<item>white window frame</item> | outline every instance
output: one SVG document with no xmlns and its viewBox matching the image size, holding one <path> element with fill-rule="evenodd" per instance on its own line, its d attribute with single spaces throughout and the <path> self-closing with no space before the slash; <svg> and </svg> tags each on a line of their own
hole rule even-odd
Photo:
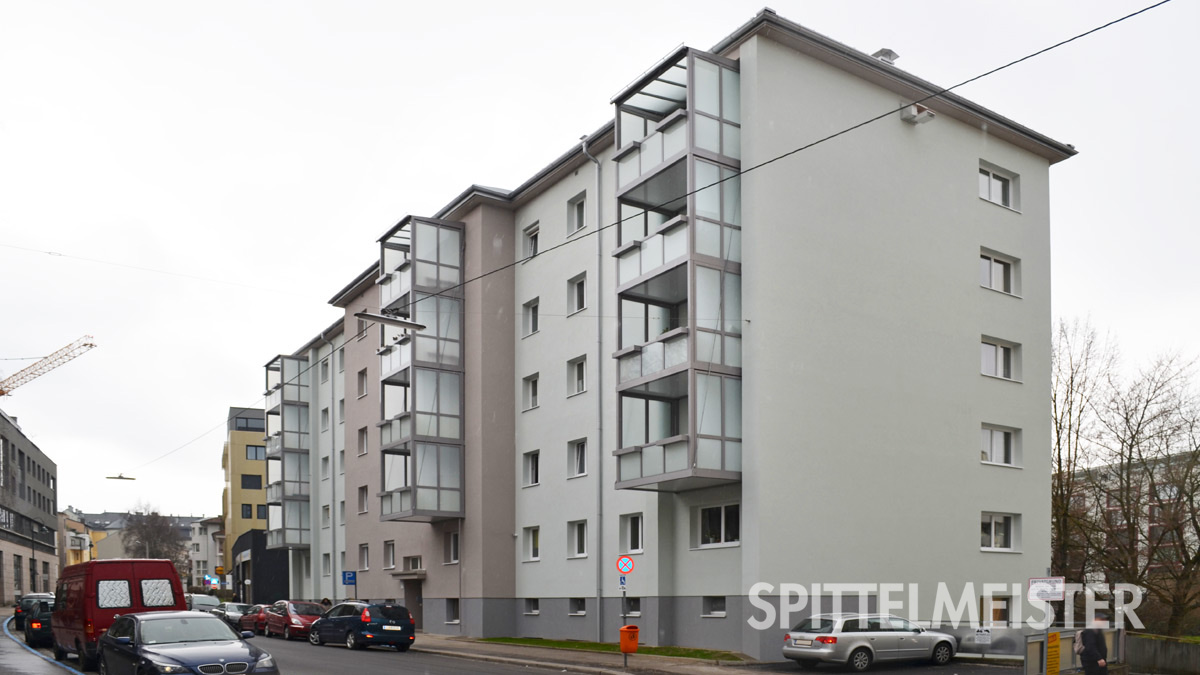
<svg viewBox="0 0 1200 675">
<path fill-rule="evenodd" d="M 522 544 L 524 556 L 524 562 L 536 562 L 541 560 L 540 555 L 541 546 L 540 537 L 540 526 L 524 527 Z"/>
<path fill-rule="evenodd" d="M 639 554 L 644 552 L 645 522 L 643 513 L 622 514 L 620 525 L 620 548 L 622 553 L 629 554 Z"/>
<path fill-rule="evenodd" d="M 567 559 L 580 559 L 588 557 L 588 543 L 587 520 L 581 520 L 579 521 L 573 521 L 568 523 L 568 544 Z"/>
<path fill-rule="evenodd" d="M 320 423 L 321 431 L 328 431 L 330 423 L 330 409 L 327 407 L 321 409 L 320 414 Z"/>
<path fill-rule="evenodd" d="M 981 427 L 981 439 L 980 443 L 981 463 L 991 465 L 1020 468 L 1021 464 L 1020 459 L 1020 429 L 984 423 Z M 1003 457 L 997 460 L 996 455 L 998 448 L 1001 453 L 1007 451 L 1009 461 L 1004 461 Z"/>
<path fill-rule="evenodd" d="M 369 434 L 369 427 L 360 427 L 357 433 L 357 438 L 356 442 L 357 446 L 357 454 L 360 456 L 364 455 L 368 452 Z"/>
<path fill-rule="evenodd" d="M 587 308 L 587 277 L 586 272 L 578 275 L 568 280 L 567 289 L 567 297 L 568 317 L 581 312 Z"/>
<path fill-rule="evenodd" d="M 321 360 L 320 369 L 320 380 L 323 384 L 329 380 L 330 372 L 330 366 L 328 357 Z"/>
<path fill-rule="evenodd" d="M 421 556 L 417 555 L 418 556 L 407 556 L 403 559 L 404 569 L 406 571 L 417 571 L 424 570 L 423 561 Z"/>
<path fill-rule="evenodd" d="M 446 598 L 446 619 L 445 624 L 450 625 L 456 625 L 460 624 L 460 604 L 458 598 Z"/>
<path fill-rule="evenodd" d="M 327 528 L 331 527 L 332 516 L 331 513 L 332 510 L 330 505 L 323 505 L 321 508 L 321 528 Z"/>
<path fill-rule="evenodd" d="M 1019 260 L 987 249 L 980 249 L 980 283 L 981 287 L 1011 296 L 1020 297 Z M 1001 273 L 1001 283 L 996 285 L 997 267 L 1007 272 L 1007 277 Z M 1007 280 L 1007 286 L 1003 283 Z"/>
<path fill-rule="evenodd" d="M 1019 551 L 1017 541 L 1018 537 L 1019 515 L 1015 514 L 991 512 L 982 512 L 981 517 L 981 540 L 980 551 L 1015 552 Z M 998 522 L 1003 522 L 1007 519 L 1008 531 L 1008 546 L 1003 547 L 994 545 L 996 540 L 996 526 Z M 982 538 L 984 523 L 989 525 L 991 545 L 985 545 Z"/>
<path fill-rule="evenodd" d="M 522 329 L 523 337 L 528 337 L 538 333 L 540 330 L 540 296 L 524 303 L 522 311 Z"/>
<path fill-rule="evenodd" d="M 702 618 L 726 618 L 727 600 L 726 596 L 702 596 Z"/>
<path fill-rule="evenodd" d="M 364 368 L 357 373 L 357 397 L 361 399 L 369 394 L 369 380 L 367 372 L 367 369 Z"/>
<path fill-rule="evenodd" d="M 369 544 L 359 544 L 359 564 L 358 571 L 365 571 L 369 570 Z"/>
<path fill-rule="evenodd" d="M 458 531 L 444 532 L 443 552 L 444 556 L 443 565 L 451 565 L 460 563 L 460 537 Z"/>
<path fill-rule="evenodd" d="M 1019 381 L 1019 345 L 984 336 L 981 340 L 981 372 L 984 376 L 1013 381 Z"/>
<path fill-rule="evenodd" d="M 573 597 L 568 599 L 568 616 L 579 617 L 586 616 L 587 612 L 586 607 L 587 601 L 587 597 Z"/>
<path fill-rule="evenodd" d="M 981 160 L 979 167 L 979 197 L 983 200 L 1014 211 L 1020 211 L 1020 184 L 1019 175 L 986 161 Z M 1007 200 L 1003 193 L 1007 186 Z M 998 190 L 1002 194 L 996 194 Z"/>
<path fill-rule="evenodd" d="M 540 602 L 538 598 L 525 598 L 524 607 L 525 608 L 524 613 L 527 616 L 536 616 L 540 614 Z"/>
<path fill-rule="evenodd" d="M 587 355 L 577 357 L 567 362 L 567 389 L 568 393 L 567 398 L 583 394 L 587 392 Z"/>
<path fill-rule="evenodd" d="M 532 487 L 540 485 L 540 450 L 533 450 L 523 454 L 522 459 L 522 487 Z"/>
<path fill-rule="evenodd" d="M 536 409 L 539 405 L 539 381 L 540 373 L 535 373 L 524 378 L 522 382 L 522 398 L 523 412 Z"/>
<path fill-rule="evenodd" d="M 395 545 L 394 540 L 389 540 L 384 542 L 383 559 L 383 563 L 384 569 L 395 569 Z"/>
<path fill-rule="evenodd" d="M 337 416 L 337 420 L 339 424 L 344 424 L 345 418 L 345 399 L 341 397 L 338 401 Z"/>
<path fill-rule="evenodd" d="M 330 553 L 322 553 L 322 575 L 327 577 L 332 575 L 332 561 Z"/>
<path fill-rule="evenodd" d="M 624 612 L 626 617 L 638 617 L 642 616 L 641 605 L 641 597 L 631 596 L 624 597 Z"/>
<path fill-rule="evenodd" d="M 358 503 L 358 513 L 363 514 L 367 513 L 369 506 L 369 494 L 367 486 L 359 486 L 357 491 Z"/>
<path fill-rule="evenodd" d="M 568 443 L 568 479 L 582 477 L 588 475 L 587 448 L 587 439 L 578 439 Z"/>
<path fill-rule="evenodd" d="M 729 503 L 698 506 L 693 510 L 695 522 L 693 528 L 695 539 L 695 548 L 703 549 L 733 547 L 740 546 L 741 505 L 739 501 Z M 703 530 L 704 512 L 712 509 L 720 509 L 721 517 L 721 523 L 720 530 L 721 540 L 709 543 L 703 543 Z M 738 540 L 725 540 L 727 525 L 728 511 L 730 507 L 738 507 Z"/>
<path fill-rule="evenodd" d="M 585 229 L 587 224 L 587 195 L 585 191 L 568 201 L 567 225 L 567 235 L 568 237 Z"/>
<path fill-rule="evenodd" d="M 530 259 L 539 253 L 539 244 L 540 224 L 536 222 L 523 230 L 523 258 Z"/>
</svg>

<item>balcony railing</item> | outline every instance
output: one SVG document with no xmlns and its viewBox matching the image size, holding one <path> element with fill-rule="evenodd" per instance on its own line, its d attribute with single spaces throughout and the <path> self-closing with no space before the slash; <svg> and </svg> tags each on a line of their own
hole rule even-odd
<svg viewBox="0 0 1200 675">
<path fill-rule="evenodd" d="M 266 396 L 265 411 L 274 411 L 279 408 L 282 402 L 282 388 L 276 388 L 268 392 Z"/>
<path fill-rule="evenodd" d="M 311 537 L 309 529 L 293 528 L 283 529 L 267 530 L 267 548 L 306 547 L 311 544 Z"/>
<path fill-rule="evenodd" d="M 700 438 L 698 442 L 705 445 L 693 457 L 688 436 L 681 435 L 662 439 L 653 443 L 617 450 L 618 466 L 617 489 L 638 489 L 671 492 L 679 492 L 740 482 L 740 443 L 736 443 L 737 449 L 735 458 L 732 448 L 727 448 L 725 453 L 721 453 L 721 440 Z M 713 453 L 713 443 L 717 449 Z"/>
<path fill-rule="evenodd" d="M 389 420 L 380 425 L 380 445 L 381 449 L 389 449 L 397 446 L 411 438 L 412 434 L 411 427 L 412 419 L 411 415 L 407 413 L 403 413 L 400 417 Z"/>
<path fill-rule="evenodd" d="M 279 504 L 284 498 L 293 499 L 307 499 L 310 494 L 310 483 L 306 481 L 279 481 L 267 485 L 267 503 Z"/>
<path fill-rule="evenodd" d="M 393 303 L 407 295 L 411 290 L 411 271 L 407 260 L 397 271 L 393 272 L 379 280 L 380 292 L 380 307 L 389 308 Z"/>
<path fill-rule="evenodd" d="M 680 109 L 660 122 L 655 132 L 640 141 L 629 144 L 618 153 L 618 187 L 623 188 L 662 165 L 678 157 L 687 148 L 687 130 L 686 113 Z"/>
<path fill-rule="evenodd" d="M 396 344 L 381 348 L 379 352 L 381 379 L 385 382 L 408 385 L 409 375 L 405 372 L 412 364 L 412 344 L 410 340 L 406 339 Z"/>
<path fill-rule="evenodd" d="M 674 219 L 659 232 L 640 241 L 630 244 L 618 253 L 618 284 L 626 284 L 641 276 L 649 274 L 667 263 L 675 261 L 685 256 L 688 251 L 688 232 L 685 219 Z"/>
<path fill-rule="evenodd" d="M 688 362 L 688 336 L 684 327 L 670 332 L 666 339 L 637 346 L 629 353 L 619 356 L 618 363 L 618 385 L 653 375 Z"/>
<path fill-rule="evenodd" d="M 664 440 L 664 442 L 638 446 L 632 451 L 619 455 L 618 466 L 618 481 L 629 481 L 688 469 L 688 437 L 682 436 Z"/>
<path fill-rule="evenodd" d="M 407 486 L 381 494 L 381 520 L 389 520 L 427 522 L 433 522 L 460 517 L 462 513 L 462 491 L 457 489 Z"/>
</svg>

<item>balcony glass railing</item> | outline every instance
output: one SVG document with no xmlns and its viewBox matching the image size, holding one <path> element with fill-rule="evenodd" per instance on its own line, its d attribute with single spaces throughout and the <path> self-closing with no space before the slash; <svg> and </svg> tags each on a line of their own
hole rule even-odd
<svg viewBox="0 0 1200 675">
<path fill-rule="evenodd" d="M 404 415 L 397 419 L 392 419 L 388 421 L 380 427 L 380 438 L 381 448 L 388 448 L 400 443 L 412 436 L 411 425 L 411 415 Z"/>
<path fill-rule="evenodd" d="M 636 450 L 620 455 L 618 465 L 619 481 L 628 481 L 678 471 L 682 471 L 688 469 L 688 441 L 685 437 L 668 443 L 645 445 Z"/>
<path fill-rule="evenodd" d="M 411 275 L 406 264 L 401 270 L 391 273 L 380 282 L 380 306 L 384 308 L 390 307 L 392 303 L 408 294 L 411 290 Z"/>
<path fill-rule="evenodd" d="M 269 457 L 279 457 L 282 451 L 283 443 L 282 434 L 276 434 L 266 438 L 266 455 Z"/>
<path fill-rule="evenodd" d="M 648 274 L 661 267 L 666 263 L 674 261 L 686 255 L 688 246 L 686 222 L 681 222 L 674 227 L 642 240 L 639 244 L 622 253 L 618 258 L 618 275 L 620 284 L 628 283 L 643 275 Z"/>
<path fill-rule="evenodd" d="M 311 537 L 308 529 L 279 529 L 279 530 L 267 530 L 267 548 L 279 548 L 289 546 L 306 546 L 311 544 Z"/>
<path fill-rule="evenodd" d="M 452 514 L 461 512 L 462 506 L 461 491 L 456 489 L 429 488 L 408 486 L 386 493 L 381 498 L 381 513 L 382 517 L 411 515 L 415 511 Z"/>
<path fill-rule="evenodd" d="M 686 116 L 680 115 L 676 117 L 669 117 L 668 125 L 643 139 L 636 149 L 628 150 L 618 161 L 618 186 L 623 187 L 629 185 L 645 174 L 649 173 L 665 163 L 675 158 L 687 148 L 687 129 Z"/>
<path fill-rule="evenodd" d="M 267 485 L 267 503 L 280 503 L 284 498 L 297 499 L 304 499 L 309 497 L 310 493 L 310 483 L 303 481 L 281 481 Z"/>
<path fill-rule="evenodd" d="M 412 351 L 411 342 L 407 341 L 382 348 L 380 355 L 380 360 L 381 372 L 385 378 L 402 370 L 408 368 L 411 364 L 411 353 Z"/>
<path fill-rule="evenodd" d="M 287 449 L 306 450 L 310 449 L 308 432 L 288 431 L 282 431 L 282 441 L 283 447 Z"/>
<path fill-rule="evenodd" d="M 266 397 L 265 410 L 274 410 L 282 403 L 282 389 L 278 388 L 268 393 Z"/>
<path fill-rule="evenodd" d="M 683 333 L 662 341 L 649 343 L 641 346 L 640 350 L 620 357 L 618 368 L 618 379 L 621 384 L 630 381 L 649 376 L 687 362 L 688 358 L 688 335 Z"/>
</svg>

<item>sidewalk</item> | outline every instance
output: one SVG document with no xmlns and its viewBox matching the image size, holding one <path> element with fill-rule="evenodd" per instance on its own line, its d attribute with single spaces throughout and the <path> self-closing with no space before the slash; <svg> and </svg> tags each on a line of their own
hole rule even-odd
<svg viewBox="0 0 1200 675">
<path fill-rule="evenodd" d="M 717 675 L 730 675 L 741 672 L 762 672 L 756 665 L 769 665 L 751 660 L 740 664 L 724 662 L 730 665 L 720 665 L 716 662 L 685 658 L 630 654 L 628 670 L 622 666 L 623 658 L 619 653 L 594 652 L 486 642 L 464 637 L 419 633 L 411 650 L 426 653 L 517 665 L 543 666 L 548 668 L 567 669 L 571 672 L 604 675 L 623 673 L 638 673 L 650 675 L 665 674 L 676 675 L 681 672 Z"/>
</svg>

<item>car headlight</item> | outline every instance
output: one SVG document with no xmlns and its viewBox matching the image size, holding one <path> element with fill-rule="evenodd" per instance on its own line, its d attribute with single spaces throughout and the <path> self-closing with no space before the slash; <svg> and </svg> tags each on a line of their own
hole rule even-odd
<svg viewBox="0 0 1200 675">
<path fill-rule="evenodd" d="M 186 673 L 189 671 L 185 667 L 173 664 L 162 663 L 151 661 L 149 663 L 160 673 L 165 675 Z"/>
<path fill-rule="evenodd" d="M 302 622 L 297 618 L 292 618 L 291 621 L 293 625 L 298 625 L 296 626 L 302 625 Z"/>
<path fill-rule="evenodd" d="M 257 660 L 256 669 L 271 669 L 275 667 L 275 664 L 272 655 L 265 653 Z"/>
</svg>

